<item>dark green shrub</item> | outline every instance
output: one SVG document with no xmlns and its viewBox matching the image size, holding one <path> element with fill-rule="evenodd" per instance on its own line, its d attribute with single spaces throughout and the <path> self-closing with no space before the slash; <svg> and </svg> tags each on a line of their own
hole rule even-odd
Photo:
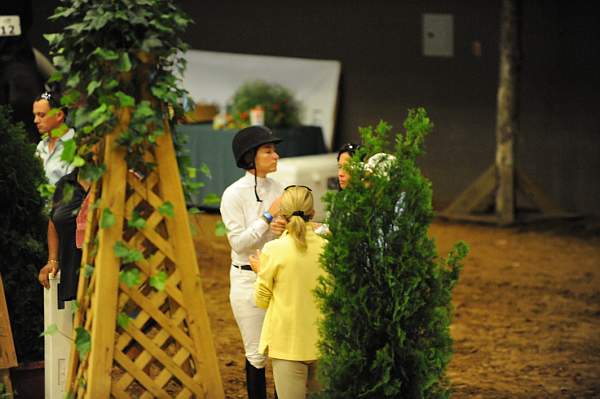
<svg viewBox="0 0 600 399">
<path fill-rule="evenodd" d="M 43 330 L 43 289 L 37 279 L 38 269 L 45 264 L 47 253 L 46 237 L 47 219 L 43 214 L 44 202 L 36 187 L 45 181 L 41 162 L 34 156 L 35 146 L 29 143 L 26 132 L 22 124 L 14 125 L 10 123 L 9 112 L 6 107 L 0 105 L 0 202 L 3 207 L 0 217 L 0 271 L 2 275 L 15 345 L 19 362 L 43 359 L 43 339 L 39 335 Z"/>
<path fill-rule="evenodd" d="M 322 280 L 316 295 L 321 299 L 323 315 L 321 348 L 322 356 L 320 368 L 324 390 L 319 397 L 328 398 L 433 398 L 449 396 L 444 372 L 452 353 L 449 326 L 451 318 L 451 291 L 458 278 L 461 260 L 468 253 L 465 243 L 458 243 L 446 259 L 439 259 L 433 240 L 428 236 L 428 229 L 433 217 L 430 182 L 422 176 L 414 160 L 422 153 L 423 139 L 433 126 L 423 109 L 410 110 L 405 125 L 406 133 L 397 135 L 393 155 L 397 158 L 388 164 L 386 173 L 368 173 L 359 158 L 382 151 L 390 135 L 391 127 L 382 121 L 376 129 L 360 129 L 364 145 L 349 163 L 351 179 L 348 189 L 327 197 L 330 213 L 328 221 L 332 233 L 322 259 L 329 276 Z"/>
</svg>

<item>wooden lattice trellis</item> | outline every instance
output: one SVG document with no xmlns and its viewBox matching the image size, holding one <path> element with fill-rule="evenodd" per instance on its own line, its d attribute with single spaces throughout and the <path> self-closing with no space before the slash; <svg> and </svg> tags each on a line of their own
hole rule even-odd
<svg viewBox="0 0 600 399">
<path fill-rule="evenodd" d="M 92 335 L 89 355 L 80 362 L 74 343 L 68 371 L 67 388 L 73 398 L 223 398 L 224 394 L 211 332 L 205 306 L 201 282 L 171 136 L 167 124 L 164 134 L 158 139 L 156 149 L 147 151 L 146 160 L 157 164 L 156 168 L 143 179 L 128 170 L 124 158 L 124 150 L 116 145 L 116 139 L 129 123 L 129 115 L 127 110 L 120 115 L 120 124 L 105 140 L 102 151 L 107 170 L 99 183 L 92 186 L 90 202 L 99 204 L 89 210 L 81 274 L 78 290 L 78 309 L 75 314 L 74 327 L 83 327 Z M 125 266 L 114 254 L 113 247 L 119 240 L 143 253 L 145 259 Z M 138 267 L 141 283 L 131 287 L 119 280 L 119 274 L 124 267 Z M 165 289 L 161 291 L 149 286 L 149 278 L 163 270 L 168 276 Z M 101 213 L 108 206 L 117 219 L 110 228 L 99 228 Z M 134 210 L 146 219 L 146 225 L 140 229 L 127 227 L 127 220 L 131 220 Z M 157 210 L 167 201 L 173 205 L 174 215 L 168 218 Z M 117 315 L 127 315 L 128 323 L 117 323 Z"/>
</svg>

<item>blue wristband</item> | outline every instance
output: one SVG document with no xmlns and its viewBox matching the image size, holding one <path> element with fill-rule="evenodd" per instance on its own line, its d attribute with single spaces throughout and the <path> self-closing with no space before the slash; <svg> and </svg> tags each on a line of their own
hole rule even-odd
<svg viewBox="0 0 600 399">
<path fill-rule="evenodd" d="M 271 223 L 273 219 L 273 215 L 268 211 L 264 211 L 262 215 L 268 223 Z"/>
</svg>

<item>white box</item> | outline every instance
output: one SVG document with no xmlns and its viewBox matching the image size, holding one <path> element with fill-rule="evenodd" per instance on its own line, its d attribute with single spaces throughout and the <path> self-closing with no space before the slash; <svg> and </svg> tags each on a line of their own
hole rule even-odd
<svg viewBox="0 0 600 399">
<path fill-rule="evenodd" d="M 304 185 L 310 187 L 312 190 L 314 200 L 315 214 L 314 220 L 320 222 L 324 220 L 326 215 L 325 210 L 325 205 L 322 200 L 323 195 L 329 190 L 337 190 L 337 153 L 330 153 L 326 154 L 304 156 L 283 158 L 278 161 L 277 172 L 268 175 L 277 181 L 284 187 L 291 185 Z"/>
<path fill-rule="evenodd" d="M 44 289 L 44 327 L 45 331 L 50 325 L 56 324 L 58 331 L 51 335 L 45 335 L 44 339 L 45 343 L 44 359 L 45 369 L 45 399 L 64 399 L 66 391 L 67 368 L 72 342 L 73 318 L 73 314 L 71 310 L 72 301 L 65 302 L 65 309 L 58 309 L 58 287 L 60 276 L 49 278 L 50 285 L 50 289 Z"/>
</svg>

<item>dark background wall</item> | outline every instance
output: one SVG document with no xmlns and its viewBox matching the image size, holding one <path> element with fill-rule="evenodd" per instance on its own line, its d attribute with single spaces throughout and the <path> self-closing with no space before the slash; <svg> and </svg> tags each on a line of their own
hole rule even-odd
<svg viewBox="0 0 600 399">
<path fill-rule="evenodd" d="M 427 153 L 421 161 L 422 170 L 433 182 L 435 204 L 439 208 L 447 204 L 494 161 L 496 97 L 498 80 L 499 0 L 482 2 L 473 0 L 447 1 L 314 1 L 292 2 L 265 0 L 242 2 L 225 0 L 218 2 L 181 1 L 182 6 L 196 22 L 185 35 L 192 48 L 216 51 L 340 60 L 342 64 L 336 140 L 336 145 L 358 138 L 357 127 L 376 124 L 381 118 L 400 128 L 409 107 L 425 106 L 437 127 L 427 142 Z M 600 120 L 599 116 L 600 62 L 600 26 L 593 2 L 581 0 L 525 0 L 523 6 L 523 54 L 521 96 L 521 130 L 516 142 L 518 165 L 564 208 L 571 211 L 600 214 L 600 186 L 597 175 L 600 170 Z M 421 47 L 422 17 L 423 13 L 446 13 L 454 15 L 454 57 L 423 57 Z M 35 27 L 30 34 L 36 47 L 48 52 L 40 33 L 53 31 L 58 27 L 44 21 L 57 2 L 35 0 Z M 481 42 L 481 56 L 473 52 L 473 41 Z"/>
</svg>

